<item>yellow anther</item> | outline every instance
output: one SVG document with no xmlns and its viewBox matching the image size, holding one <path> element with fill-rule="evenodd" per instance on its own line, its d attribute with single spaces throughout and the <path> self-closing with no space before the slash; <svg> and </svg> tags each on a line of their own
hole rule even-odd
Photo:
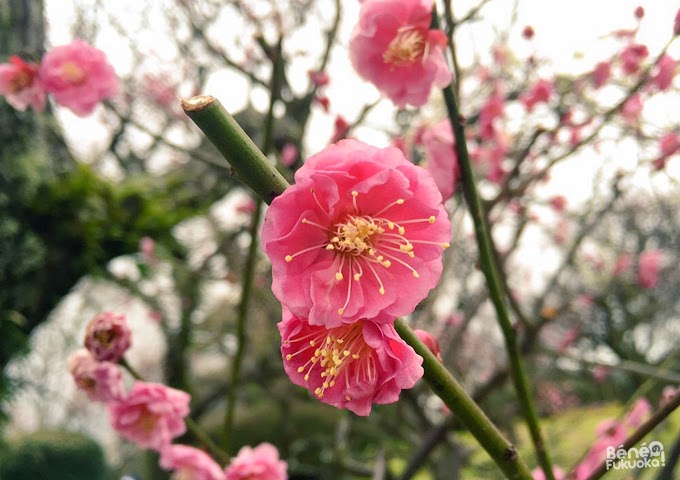
<svg viewBox="0 0 680 480">
<path fill-rule="evenodd" d="M 343 353 L 344 356 L 349 356 L 351 354 L 350 350 L 344 350 Z"/>
<path fill-rule="evenodd" d="M 351 401 L 351 397 L 347 395 L 348 396 L 345 396 L 346 401 Z"/>
<path fill-rule="evenodd" d="M 309 344 L 313 347 L 316 346 L 316 342 L 314 340 L 310 340 Z"/>
<path fill-rule="evenodd" d="M 395 225 L 394 224 L 393 222 L 389 221 L 388 222 L 388 228 L 391 230 L 393 230 Z"/>
<path fill-rule="evenodd" d="M 428 220 L 430 224 L 431 224 L 435 223 L 436 219 L 435 216 L 430 216 Z"/>
<path fill-rule="evenodd" d="M 355 359 L 359 359 L 360 357 L 360 355 L 356 354 L 352 354 L 352 358 Z"/>
<path fill-rule="evenodd" d="M 344 310 L 345 309 L 342 308 L 338 309 L 338 313 L 339 315 L 343 315 L 344 314 Z"/>
<path fill-rule="evenodd" d="M 412 251 L 408 252 L 407 254 L 410 258 L 414 258 L 415 257 L 415 253 Z"/>
<path fill-rule="evenodd" d="M 357 273 L 353 275 L 353 277 L 355 281 L 359 281 L 361 277 L 361 274 Z"/>
<path fill-rule="evenodd" d="M 382 264 L 385 268 L 389 268 L 391 265 L 391 261 L 387 260 L 382 263 Z"/>
<path fill-rule="evenodd" d="M 290 255 L 286 255 L 285 257 L 285 261 L 287 262 L 291 262 L 293 259 L 294 258 Z"/>
<path fill-rule="evenodd" d="M 322 384 L 323 388 L 329 388 L 329 383 L 327 382 L 325 382 Z"/>
<path fill-rule="evenodd" d="M 335 384 L 335 380 L 331 380 L 329 383 L 329 387 L 331 387 L 332 388 Z"/>
<path fill-rule="evenodd" d="M 403 199 L 398 199 L 397 201 L 396 199 L 396 204 L 401 205 L 406 201 Z"/>
<path fill-rule="evenodd" d="M 405 228 L 403 226 L 399 226 L 398 231 L 400 235 L 404 235 L 405 233 Z"/>
<path fill-rule="evenodd" d="M 335 248 L 332 244 L 328 244 L 325 248 L 327 250 L 334 250 Z"/>
<path fill-rule="evenodd" d="M 446 242 L 445 242 L 441 244 L 443 248 L 448 248 L 450 247 L 450 243 Z"/>
<path fill-rule="evenodd" d="M 336 280 L 339 281 L 343 280 L 343 274 L 340 272 L 336 272 L 335 277 Z"/>
<path fill-rule="evenodd" d="M 344 343 L 344 339 L 340 338 L 341 339 L 337 339 L 337 343 L 340 344 Z"/>
<path fill-rule="evenodd" d="M 309 379 L 309 374 L 305 374 L 304 379 L 306 381 L 310 380 Z"/>
<path fill-rule="evenodd" d="M 304 224 L 308 223 L 307 219 L 306 218 L 302 218 L 301 222 Z"/>
<path fill-rule="evenodd" d="M 292 358 L 292 354 L 287 354 L 285 358 L 287 359 L 285 360 L 291 360 Z"/>
<path fill-rule="evenodd" d="M 359 193 L 356 191 L 352 191 L 351 193 L 353 197 L 357 197 Z"/>
<path fill-rule="evenodd" d="M 414 271 L 412 272 L 414 277 L 416 278 L 420 278 L 420 277 L 417 271 Z"/>
<path fill-rule="evenodd" d="M 298 367 L 297 371 L 298 373 L 302 373 L 304 370 L 304 366 L 299 366 L 301 367 Z"/>
</svg>

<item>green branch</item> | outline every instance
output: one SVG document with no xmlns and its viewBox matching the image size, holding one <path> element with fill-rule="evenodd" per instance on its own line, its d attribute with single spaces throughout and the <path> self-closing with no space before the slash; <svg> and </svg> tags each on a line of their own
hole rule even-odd
<svg viewBox="0 0 680 480">
<path fill-rule="evenodd" d="M 530 480 L 532 476 L 528 468 L 519 457 L 515 447 L 506 439 L 451 374 L 420 340 L 405 320 L 398 318 L 395 322 L 395 328 L 402 339 L 412 346 L 416 352 L 423 358 L 424 377 L 432 389 L 445 403 L 459 420 L 472 434 L 491 457 L 508 479 L 515 479 Z"/>
<path fill-rule="evenodd" d="M 218 100 L 211 96 L 197 96 L 182 101 L 182 107 L 187 114 L 217 148 L 230 165 L 235 176 L 260 196 L 265 203 L 270 204 L 273 199 L 284 191 L 289 185 L 280 173 L 276 170 L 228 112 L 224 108 Z"/>
</svg>

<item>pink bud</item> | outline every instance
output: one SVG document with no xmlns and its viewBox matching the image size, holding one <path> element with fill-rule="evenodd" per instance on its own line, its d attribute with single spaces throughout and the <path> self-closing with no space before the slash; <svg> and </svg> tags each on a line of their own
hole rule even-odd
<svg viewBox="0 0 680 480">
<path fill-rule="evenodd" d="M 426 331 L 422 330 L 414 330 L 414 332 L 418 337 L 437 358 L 441 362 L 442 360 L 440 347 L 437 339 L 433 335 Z"/>
</svg>

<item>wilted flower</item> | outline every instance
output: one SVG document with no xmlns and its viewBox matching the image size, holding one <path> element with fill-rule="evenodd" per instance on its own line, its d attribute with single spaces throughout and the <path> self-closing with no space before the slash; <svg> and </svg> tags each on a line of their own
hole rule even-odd
<svg viewBox="0 0 680 480">
<path fill-rule="evenodd" d="M 95 359 L 102 361 L 106 361 L 117 362 L 131 345 L 131 334 L 124 314 L 118 314 L 111 312 L 103 312 L 92 319 L 86 328 L 84 344 L 87 349 L 91 352 Z"/>
</svg>

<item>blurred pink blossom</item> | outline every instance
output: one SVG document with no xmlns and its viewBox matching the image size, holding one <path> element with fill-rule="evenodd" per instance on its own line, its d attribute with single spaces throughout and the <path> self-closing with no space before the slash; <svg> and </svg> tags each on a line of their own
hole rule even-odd
<svg viewBox="0 0 680 480">
<path fill-rule="evenodd" d="M 46 100 L 44 88 L 38 76 L 38 65 L 34 63 L 25 63 L 19 56 L 11 56 L 8 63 L 0 64 L 0 95 L 5 96 L 8 104 L 18 111 L 25 111 L 30 105 L 35 111 L 40 112 L 44 110 L 46 104 Z"/>
<path fill-rule="evenodd" d="M 322 87 L 327 85 L 330 83 L 330 79 L 329 75 L 325 72 L 315 71 L 310 70 L 308 73 L 311 83 L 317 87 Z"/>
<path fill-rule="evenodd" d="M 350 128 L 351 124 L 345 120 L 343 116 L 337 114 L 334 124 L 334 131 L 330 143 L 333 144 L 338 142 L 341 140 L 346 138 Z"/>
<path fill-rule="evenodd" d="M 614 268 L 613 275 L 619 277 L 625 275 L 630 269 L 633 263 L 633 260 L 630 254 L 624 253 L 617 258 Z"/>
<path fill-rule="evenodd" d="M 636 428 L 640 426 L 647 418 L 650 414 L 652 410 L 651 404 L 646 398 L 642 397 L 637 400 L 626 415 L 624 419 L 624 424 L 632 428 Z"/>
<path fill-rule="evenodd" d="M 558 212 L 563 212 L 565 209 L 567 204 L 567 200 L 565 196 L 561 195 L 556 195 L 550 199 L 550 203 L 553 209 Z"/>
<path fill-rule="evenodd" d="M 611 66 L 610 62 L 602 61 L 597 64 L 591 75 L 592 76 L 593 84 L 596 89 L 600 88 L 606 84 L 609 79 L 611 75 Z"/>
<path fill-rule="evenodd" d="M 295 184 L 275 199 L 267 210 L 262 231 L 263 248 L 272 262 L 272 289 L 276 297 L 297 316 L 308 319 L 312 325 L 323 325 L 330 328 L 383 313 L 393 317 L 410 313 L 437 283 L 442 272 L 442 253 L 451 237 L 451 226 L 434 181 L 425 170 L 406 160 L 400 150 L 394 147 L 377 148 L 356 140 L 347 139 L 339 142 L 310 157 L 295 174 Z"/>
<path fill-rule="evenodd" d="M 620 58 L 622 62 L 622 68 L 625 73 L 631 75 L 636 73 L 640 70 L 641 64 L 649 54 L 649 52 L 646 46 L 641 44 L 630 44 L 624 48 L 624 49 L 620 54 Z"/>
<path fill-rule="evenodd" d="M 371 411 L 373 404 L 385 404 L 397 402 L 402 389 L 412 388 L 423 375 L 422 358 L 399 337 L 391 323 L 395 319 L 382 314 L 369 320 L 361 320 L 335 328 L 310 325 L 306 319 L 296 317 L 284 308 L 283 319 L 278 325 L 282 340 L 281 352 L 284 359 L 284 368 L 293 383 L 309 390 L 322 402 L 341 408 L 346 408 L 361 416 L 367 416 Z"/>
<path fill-rule="evenodd" d="M 677 63 L 669 54 L 664 54 L 659 60 L 656 66 L 656 70 L 651 80 L 651 84 L 659 90 L 664 91 L 668 89 L 672 84 L 677 68 Z"/>
<path fill-rule="evenodd" d="M 241 448 L 236 457 L 232 458 L 229 465 L 225 469 L 226 480 L 287 480 L 288 476 L 287 471 L 287 463 L 279 458 L 278 450 L 272 445 L 268 443 L 263 443 L 254 448 L 246 446 Z"/>
<path fill-rule="evenodd" d="M 502 117 L 504 109 L 504 99 L 502 95 L 499 91 L 496 91 L 484 104 L 481 108 L 479 115 L 479 134 L 482 139 L 489 140 L 496 138 L 496 133 L 494 123 L 496 119 Z"/>
<path fill-rule="evenodd" d="M 445 201 L 452 196 L 459 176 L 459 168 L 456 153 L 454 147 L 454 138 L 450 123 L 447 118 L 433 125 L 423 128 L 420 135 L 420 139 L 425 149 L 427 161 L 426 168 L 433 178 Z"/>
<path fill-rule="evenodd" d="M 125 395 L 125 389 L 123 383 L 121 370 L 119 366 L 110 362 L 99 362 L 85 349 L 80 349 L 73 353 L 68 360 L 68 368 L 78 388 L 86 393 L 92 401 L 108 402 L 122 399 Z"/>
<path fill-rule="evenodd" d="M 542 468 L 538 467 L 532 471 L 533 480 L 546 480 L 545 474 Z M 564 471 L 559 467 L 555 466 L 553 469 L 553 475 L 555 478 L 555 480 L 564 480 L 566 475 Z"/>
<path fill-rule="evenodd" d="M 426 103 L 433 86 L 442 88 L 450 84 L 452 78 L 444 53 L 448 41 L 443 31 L 430 29 L 433 0 L 366 0 L 362 2 L 359 21 L 352 34 L 349 45 L 351 62 L 359 75 L 376 86 L 382 94 L 389 98 L 399 107 L 410 105 L 418 107 Z"/>
<path fill-rule="evenodd" d="M 648 250 L 640 254 L 638 260 L 638 267 L 637 278 L 638 282 L 643 288 L 650 289 L 656 288 L 658 284 L 660 265 L 663 258 L 663 253 L 657 250 Z"/>
<path fill-rule="evenodd" d="M 185 392 L 160 384 L 137 381 L 127 396 L 119 401 L 109 404 L 109 412 L 111 424 L 116 431 L 128 439 L 135 442 L 142 447 L 161 451 L 171 443 L 172 439 L 184 433 L 186 429 L 184 418 L 189 412 L 190 395 Z"/>
<path fill-rule="evenodd" d="M 536 104 L 541 103 L 547 103 L 550 99 L 553 93 L 553 84 L 551 80 L 541 79 L 536 82 L 531 88 L 520 97 L 520 100 L 528 112 L 532 112 Z"/>
<path fill-rule="evenodd" d="M 177 444 L 167 446 L 161 451 L 160 466 L 166 470 L 171 470 L 175 472 L 173 478 L 192 480 L 225 480 L 225 474 L 221 467 L 207 454 L 201 450 L 190 446 Z"/>
<path fill-rule="evenodd" d="M 635 124 L 638 120 L 643 110 L 643 104 L 641 95 L 639 93 L 635 93 L 625 102 L 621 109 L 621 113 L 625 121 L 629 124 Z"/>
<path fill-rule="evenodd" d="M 39 74 L 46 91 L 52 95 L 57 103 L 70 109 L 78 116 L 85 116 L 90 114 L 101 101 L 112 97 L 118 92 L 118 79 L 105 54 L 100 50 L 77 38 L 71 44 L 54 48 L 45 54 L 42 61 Z"/>
<path fill-rule="evenodd" d="M 281 153 L 281 162 L 284 166 L 289 167 L 293 165 L 297 159 L 299 154 L 298 148 L 295 144 L 291 143 L 286 143 L 283 147 Z"/>
<path fill-rule="evenodd" d="M 153 238 L 145 236 L 140 239 L 139 246 L 139 251 L 141 255 L 142 259 L 145 263 L 150 265 L 156 263 L 157 259 L 155 253 L 155 242 Z"/>
<path fill-rule="evenodd" d="M 436 337 L 435 337 L 430 333 L 424 330 L 417 329 L 413 331 L 418 337 L 437 358 L 440 362 L 442 361 L 440 345 Z"/>
<path fill-rule="evenodd" d="M 127 324 L 126 315 L 110 312 L 102 312 L 93 318 L 86 327 L 84 345 L 91 353 L 96 360 L 116 362 L 120 359 L 131 345 L 131 332 Z"/>
<path fill-rule="evenodd" d="M 593 377 L 597 383 L 602 383 L 606 379 L 610 372 L 610 367 L 600 365 L 593 367 L 592 372 Z"/>
<path fill-rule="evenodd" d="M 662 391 L 659 403 L 660 408 L 666 405 L 675 398 L 676 395 L 680 395 L 680 388 L 670 385 L 666 385 Z"/>
</svg>

